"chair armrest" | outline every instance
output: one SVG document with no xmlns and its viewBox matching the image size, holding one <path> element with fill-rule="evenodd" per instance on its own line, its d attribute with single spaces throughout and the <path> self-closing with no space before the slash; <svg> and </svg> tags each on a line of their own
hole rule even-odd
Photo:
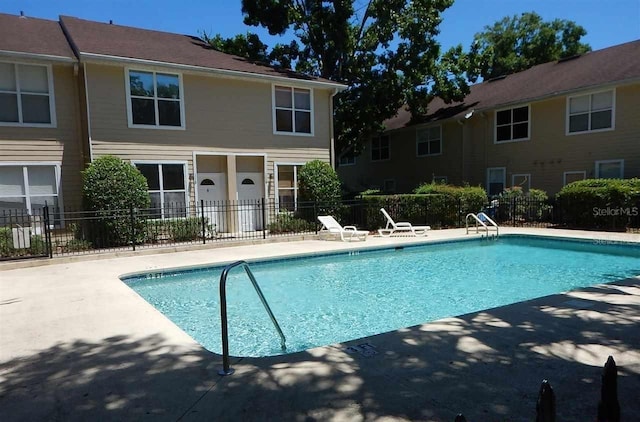
<svg viewBox="0 0 640 422">
<path fill-rule="evenodd" d="M 412 224 L 408 222 L 397 222 L 396 225 L 398 227 L 412 227 Z"/>
<path fill-rule="evenodd" d="M 346 231 L 349 230 L 353 231 L 357 231 L 357 228 L 354 226 L 345 226 L 342 228 Z"/>
</svg>

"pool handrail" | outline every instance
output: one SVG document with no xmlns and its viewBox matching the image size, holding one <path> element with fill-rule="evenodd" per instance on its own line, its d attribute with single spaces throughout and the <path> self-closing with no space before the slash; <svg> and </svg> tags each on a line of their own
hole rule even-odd
<svg viewBox="0 0 640 422">
<path fill-rule="evenodd" d="M 221 273 L 219 288 L 220 292 L 221 325 L 222 337 L 223 361 L 223 367 L 218 371 L 218 375 L 225 376 L 233 374 L 234 370 L 230 368 L 229 359 L 228 329 L 226 297 L 226 283 L 228 274 L 230 270 L 238 266 L 242 266 L 247 274 L 251 282 L 274 325 L 280 337 L 282 351 L 286 350 L 286 339 L 277 321 L 264 296 L 247 262 L 243 260 L 239 260 L 226 266 Z"/>
<path fill-rule="evenodd" d="M 477 214 L 471 213 L 467 214 L 465 219 L 466 227 L 466 233 L 469 234 L 469 217 L 472 217 L 475 221 L 476 234 L 479 230 L 478 223 L 483 227 L 486 232 L 487 238 L 489 237 L 489 228 L 491 227 L 495 228 L 496 233 L 496 237 L 499 237 L 499 228 L 497 224 L 486 214 L 483 212 Z M 484 220 L 480 219 L 481 216 Z M 489 225 L 485 224 L 489 222 Z"/>
</svg>

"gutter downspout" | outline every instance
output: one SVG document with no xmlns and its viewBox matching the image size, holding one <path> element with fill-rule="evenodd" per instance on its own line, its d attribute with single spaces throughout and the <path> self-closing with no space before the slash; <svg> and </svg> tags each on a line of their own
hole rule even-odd
<svg viewBox="0 0 640 422">
<path fill-rule="evenodd" d="M 88 87 L 87 76 L 87 69 L 86 62 L 83 62 L 83 68 L 85 95 L 86 113 L 87 125 L 88 139 L 89 153 L 90 163 L 94 162 L 93 161 L 93 156 L 92 139 L 90 110 L 89 99 Z"/>
<path fill-rule="evenodd" d="M 334 88 L 334 89 L 330 97 L 329 106 L 330 128 L 330 163 L 331 167 L 335 170 L 336 169 L 335 156 L 335 146 L 334 123 L 334 99 L 335 95 L 339 92 L 338 88 Z"/>
</svg>

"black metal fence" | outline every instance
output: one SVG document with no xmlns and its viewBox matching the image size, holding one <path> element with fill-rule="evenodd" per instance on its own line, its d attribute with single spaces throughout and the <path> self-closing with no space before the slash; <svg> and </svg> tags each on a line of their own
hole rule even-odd
<svg viewBox="0 0 640 422">
<path fill-rule="evenodd" d="M 593 210 L 562 209 L 555 202 L 520 198 L 494 200 L 482 206 L 443 196 L 433 196 L 402 201 L 395 197 L 374 200 L 362 199 L 324 203 L 288 203 L 283 199 L 276 201 L 267 199 L 189 203 L 165 203 L 162 208 L 89 211 L 45 207 L 31 212 L 11 210 L 0 211 L 0 260 L 96 253 L 106 251 L 132 250 L 239 240 L 252 240 L 317 233 L 320 227 L 317 221 L 317 215 L 331 214 L 343 224 L 373 231 L 385 226 L 386 221 L 379 209 L 384 207 L 396 221 L 408 221 L 416 225 L 430 225 L 433 229 L 465 227 L 467 213 L 483 211 L 500 225 L 523 227 L 572 227 L 581 228 L 575 216 L 591 213 L 599 224 L 598 229 L 640 231 L 640 200 L 636 208 Z"/>
</svg>

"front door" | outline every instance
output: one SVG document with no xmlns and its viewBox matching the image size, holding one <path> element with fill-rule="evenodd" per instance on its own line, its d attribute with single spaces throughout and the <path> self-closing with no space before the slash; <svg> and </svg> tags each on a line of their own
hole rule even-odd
<svg viewBox="0 0 640 422">
<path fill-rule="evenodd" d="M 264 181 L 262 173 L 252 172 L 248 173 L 237 173 L 237 185 L 239 205 L 238 208 L 240 228 L 241 231 L 249 231 L 262 230 L 262 220 L 261 216 L 262 212 L 261 204 L 260 200 L 264 197 Z"/>
<path fill-rule="evenodd" d="M 209 221 L 208 225 L 215 225 L 215 231 L 220 232 L 226 232 L 226 220 L 227 188 L 226 173 L 198 173 L 197 178 L 198 188 L 198 196 L 199 200 L 204 201 L 204 210 L 205 216 Z"/>
</svg>

